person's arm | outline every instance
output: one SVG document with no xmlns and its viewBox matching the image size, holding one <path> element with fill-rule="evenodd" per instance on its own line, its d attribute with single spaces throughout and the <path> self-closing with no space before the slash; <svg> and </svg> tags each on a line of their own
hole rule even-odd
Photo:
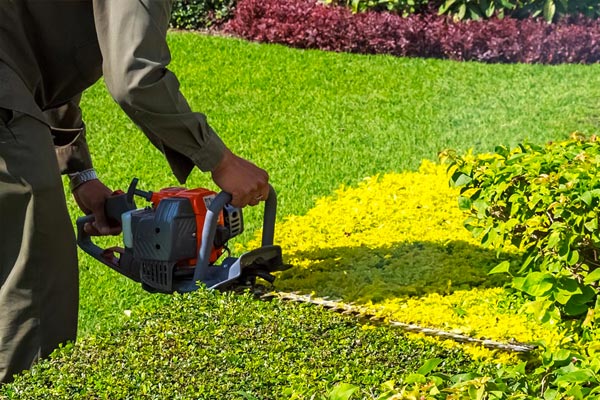
<svg viewBox="0 0 600 400">
<path fill-rule="evenodd" d="M 61 106 L 46 110 L 44 114 L 50 126 L 59 168 L 61 173 L 68 175 L 71 181 L 70 188 L 76 202 L 82 211 L 86 214 L 94 214 L 95 220 L 92 224 L 88 224 L 85 228 L 88 233 L 96 235 L 118 234 L 121 230 L 119 226 L 110 226 L 105 215 L 104 208 L 105 200 L 113 193 L 95 175 L 91 158 L 86 140 L 86 128 L 83 122 L 79 105 L 81 94 Z"/>
<path fill-rule="evenodd" d="M 166 67 L 170 63 L 171 57 L 166 38 L 171 9 L 171 0 L 94 0 L 94 11 L 97 33 L 102 54 L 104 79 L 110 93 L 135 124 L 139 126 L 154 145 L 165 154 L 176 177 L 183 183 L 195 165 L 204 171 L 212 171 L 223 157 L 225 145 L 208 124 L 203 114 L 193 112 L 180 91 L 178 78 Z"/>
<path fill-rule="evenodd" d="M 266 172 L 250 162 L 231 153 L 207 122 L 204 115 L 193 111 L 180 91 L 178 78 L 167 68 L 171 58 L 166 38 L 171 11 L 171 0 L 94 0 L 94 14 L 100 47 L 103 57 L 103 73 L 108 90 L 126 113 L 142 130 L 154 145 L 163 152 L 178 180 L 183 184 L 195 165 L 205 172 L 211 171 L 214 182 L 222 189 L 232 194 L 232 205 L 240 207 L 256 204 L 268 196 L 268 176 Z"/>
</svg>

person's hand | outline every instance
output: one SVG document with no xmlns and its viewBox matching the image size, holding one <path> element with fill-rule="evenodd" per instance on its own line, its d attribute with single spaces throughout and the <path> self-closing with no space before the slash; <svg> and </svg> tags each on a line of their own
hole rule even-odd
<svg viewBox="0 0 600 400">
<path fill-rule="evenodd" d="M 95 218 L 94 222 L 84 224 L 84 229 L 87 234 L 96 236 L 103 235 L 118 235 L 121 231 L 121 227 L 116 225 L 110 225 L 105 212 L 105 203 L 107 198 L 111 196 L 113 192 L 98 179 L 85 182 L 76 188 L 72 193 L 79 207 L 86 215 L 93 214 Z"/>
<path fill-rule="evenodd" d="M 266 171 L 258 167 L 249 161 L 235 155 L 231 151 L 226 150 L 222 160 L 211 173 L 213 181 L 224 191 L 232 195 L 231 205 L 235 207 L 241 208 L 247 205 L 253 206 L 267 199 L 269 192 L 269 187 L 268 183 L 269 177 Z"/>
</svg>

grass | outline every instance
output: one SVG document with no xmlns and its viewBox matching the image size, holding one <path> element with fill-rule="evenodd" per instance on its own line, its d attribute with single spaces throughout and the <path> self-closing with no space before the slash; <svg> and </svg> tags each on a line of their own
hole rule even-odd
<svg viewBox="0 0 600 400">
<path fill-rule="evenodd" d="M 173 33 L 168 36 L 174 58 L 171 67 L 180 78 L 182 90 L 194 109 L 206 113 L 211 124 L 233 151 L 257 163 L 269 171 L 273 185 L 279 193 L 279 217 L 304 214 L 315 205 L 316 199 L 329 194 L 342 185 L 355 185 L 365 177 L 392 171 L 415 170 L 422 159 L 435 159 L 437 152 L 447 147 L 488 151 L 498 144 L 514 144 L 525 139 L 540 142 L 561 138 L 576 130 L 588 134 L 596 133 L 600 124 L 600 66 L 487 65 L 483 64 L 304 51 L 279 46 L 255 44 L 228 38 L 204 36 L 188 33 Z M 86 93 L 82 104 L 95 165 L 104 181 L 113 188 L 125 188 L 133 176 L 140 178 L 140 188 L 150 190 L 176 184 L 165 161 L 113 102 L 100 82 Z M 81 308 L 80 331 L 82 336 L 118 326 L 123 322 L 124 310 L 154 306 L 168 301 L 164 296 L 147 294 L 137 286 L 84 255 L 81 262 Z M 257 227 L 261 209 L 246 210 L 249 231 L 239 241 L 246 242 Z M 186 185 L 213 187 L 207 175 L 196 170 Z M 71 202 L 73 217 L 79 214 Z M 115 242 L 107 239 L 100 244 Z"/>
</svg>

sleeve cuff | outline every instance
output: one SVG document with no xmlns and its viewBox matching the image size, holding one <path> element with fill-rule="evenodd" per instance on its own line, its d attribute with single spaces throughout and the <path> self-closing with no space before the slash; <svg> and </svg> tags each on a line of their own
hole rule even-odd
<svg viewBox="0 0 600 400">
<path fill-rule="evenodd" d="M 91 158 L 85 137 L 85 125 L 81 128 L 77 129 L 66 129 L 52 128 L 51 131 L 55 146 L 55 150 L 61 174 L 71 174 L 83 171 L 93 167 Z"/>
</svg>

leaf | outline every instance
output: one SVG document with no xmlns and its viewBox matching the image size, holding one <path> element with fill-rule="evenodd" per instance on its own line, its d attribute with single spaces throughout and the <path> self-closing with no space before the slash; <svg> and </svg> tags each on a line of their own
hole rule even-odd
<svg viewBox="0 0 600 400">
<path fill-rule="evenodd" d="M 422 374 L 412 373 L 405 378 L 404 381 L 405 384 L 422 383 L 426 383 L 427 381 L 426 377 Z"/>
<path fill-rule="evenodd" d="M 565 349 L 560 349 L 555 352 L 552 355 L 553 360 L 556 361 L 561 362 L 566 361 L 571 358 L 571 353 L 569 350 Z"/>
<path fill-rule="evenodd" d="M 590 191 L 586 191 L 581 195 L 581 199 L 586 205 L 591 206 L 593 200 L 593 196 L 591 192 Z"/>
<path fill-rule="evenodd" d="M 547 322 L 550 318 L 550 301 L 533 301 L 526 304 L 526 308 L 527 312 L 532 314 L 541 322 Z"/>
<path fill-rule="evenodd" d="M 459 209 L 464 210 L 470 210 L 472 205 L 472 201 L 467 197 L 461 196 L 458 199 L 458 201 Z"/>
<path fill-rule="evenodd" d="M 571 251 L 571 247 L 569 243 L 565 240 L 564 240 L 560 242 L 560 246 L 558 248 L 558 253 L 560 257 L 564 258 L 568 258 Z"/>
<path fill-rule="evenodd" d="M 480 198 L 474 201 L 473 202 L 472 207 L 476 210 L 478 211 L 478 217 L 481 218 L 485 217 L 486 212 L 489 207 L 489 203 L 485 200 Z"/>
<path fill-rule="evenodd" d="M 560 399 L 559 393 L 557 390 L 548 388 L 544 393 L 544 400 L 556 400 Z"/>
<path fill-rule="evenodd" d="M 558 231 L 554 230 L 548 237 L 548 239 L 547 246 L 552 249 L 556 249 L 559 244 L 561 241 L 561 233 Z"/>
<path fill-rule="evenodd" d="M 471 182 L 472 178 L 468 175 L 462 172 L 456 172 L 452 177 L 451 179 L 454 185 L 457 186 L 462 186 L 467 184 Z"/>
<path fill-rule="evenodd" d="M 438 358 L 428 359 L 417 371 L 417 374 L 426 375 L 428 374 L 438 366 L 443 360 Z"/>
<path fill-rule="evenodd" d="M 587 305 L 583 304 L 579 304 L 571 300 L 566 303 L 564 307 L 564 311 L 566 315 L 573 316 L 577 316 L 587 312 L 588 308 Z"/>
<path fill-rule="evenodd" d="M 584 280 L 584 283 L 589 285 L 590 284 L 599 280 L 600 280 L 600 268 L 598 268 L 594 270 L 587 275 Z"/>
<path fill-rule="evenodd" d="M 495 229 L 491 228 L 482 236 L 481 241 L 482 246 L 487 247 L 491 247 L 494 243 L 497 237 L 497 233 Z"/>
<path fill-rule="evenodd" d="M 537 272 L 532 272 L 527 275 L 522 283 L 522 287 L 519 289 L 535 297 L 541 297 L 547 294 L 551 291 L 555 284 L 555 280 L 553 276 L 547 273 Z"/>
<path fill-rule="evenodd" d="M 523 277 L 515 277 L 512 281 L 512 287 L 518 290 L 523 291 L 523 285 L 525 281 L 525 278 Z"/>
<path fill-rule="evenodd" d="M 456 1 L 457 0 L 447 0 L 440 6 L 439 10 L 439 14 L 445 14 L 452 6 Z"/>
<path fill-rule="evenodd" d="M 459 19 L 463 20 L 466 14 L 467 8 L 466 4 L 462 3 L 459 7 L 457 15 Z"/>
<path fill-rule="evenodd" d="M 596 232 L 598 229 L 598 220 L 597 218 L 593 218 L 593 219 L 589 221 L 584 224 L 585 228 L 590 232 Z"/>
<path fill-rule="evenodd" d="M 579 260 L 579 252 L 577 251 L 570 251 L 567 257 L 567 263 L 572 266 L 576 264 Z"/>
<path fill-rule="evenodd" d="M 583 293 L 579 286 L 578 281 L 575 279 L 571 277 L 560 277 L 557 283 L 558 288 L 572 294 L 579 294 Z"/>
<path fill-rule="evenodd" d="M 590 286 L 581 286 L 580 289 L 581 289 L 581 293 L 574 294 L 573 297 L 573 301 L 577 303 L 578 304 L 586 304 L 591 302 L 596 296 L 596 290 Z"/>
<path fill-rule="evenodd" d="M 554 1 L 555 0 L 546 0 L 543 10 L 543 14 L 544 18 L 548 23 L 552 22 L 553 19 L 555 14 L 556 8 Z"/>
<path fill-rule="evenodd" d="M 571 300 L 574 295 L 581 294 L 583 293 L 579 286 L 577 281 L 571 278 L 563 277 L 558 280 L 557 289 L 553 292 L 553 296 L 556 301 L 561 304 L 565 305 Z"/>
<path fill-rule="evenodd" d="M 489 275 L 501 273 L 505 273 L 510 274 L 509 270 L 510 268 L 510 262 L 508 261 L 503 261 L 488 272 Z"/>
<path fill-rule="evenodd" d="M 470 19 L 474 20 L 478 20 L 481 18 L 481 14 L 479 9 L 477 6 L 473 5 L 469 5 L 468 8 L 469 13 L 470 15 Z"/>
<path fill-rule="evenodd" d="M 477 378 L 481 377 L 475 373 L 470 372 L 472 373 L 465 373 L 454 375 L 451 377 L 451 381 L 455 383 L 460 383 L 469 381 Z"/>
<path fill-rule="evenodd" d="M 515 5 L 510 2 L 507 0 L 500 0 L 501 6 L 507 9 L 511 9 L 511 10 L 515 8 Z"/>
<path fill-rule="evenodd" d="M 592 372 L 586 369 L 580 369 L 560 375 L 553 383 L 558 384 L 565 382 L 566 383 L 580 383 L 591 382 L 596 381 Z"/>
<path fill-rule="evenodd" d="M 514 153 L 516 154 L 512 154 L 507 160 L 506 164 L 509 165 L 515 164 L 515 163 L 520 161 L 522 158 L 527 156 L 527 154 L 523 153 Z"/>
<path fill-rule="evenodd" d="M 328 400 L 347 400 L 351 398 L 351 396 L 360 388 L 357 386 L 345 383 L 339 383 L 329 392 L 328 396 Z"/>
</svg>

